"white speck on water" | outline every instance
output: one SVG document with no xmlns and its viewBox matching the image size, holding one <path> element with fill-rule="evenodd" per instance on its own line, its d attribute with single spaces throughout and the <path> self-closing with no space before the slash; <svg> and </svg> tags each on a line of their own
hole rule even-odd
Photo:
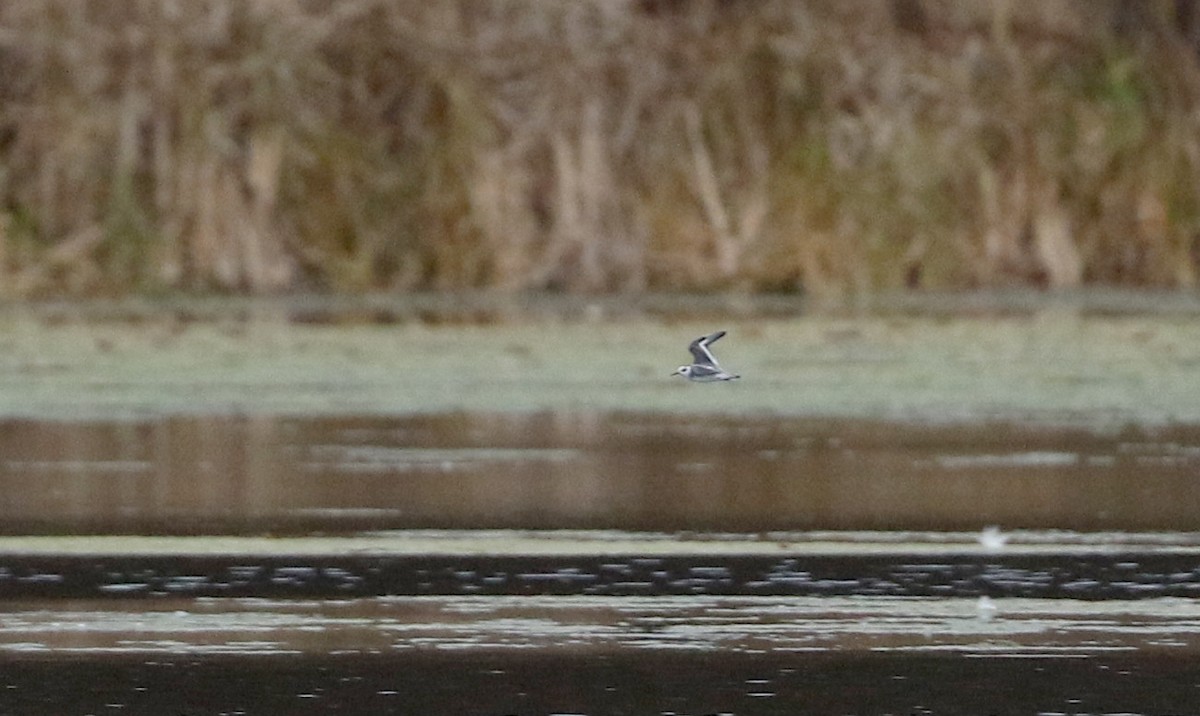
<svg viewBox="0 0 1200 716">
<path fill-rule="evenodd" d="M 978 536 L 978 541 L 987 551 L 1001 551 L 1005 546 L 1009 538 L 1008 536 L 1003 534 L 998 526 L 991 525 L 984 528 Z"/>
</svg>

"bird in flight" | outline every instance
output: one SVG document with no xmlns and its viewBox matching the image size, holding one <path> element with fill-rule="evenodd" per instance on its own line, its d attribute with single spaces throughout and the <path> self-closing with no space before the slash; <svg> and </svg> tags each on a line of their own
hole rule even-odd
<svg viewBox="0 0 1200 716">
<path fill-rule="evenodd" d="M 689 350 L 693 357 L 693 364 L 680 366 L 672 375 L 681 375 L 689 380 L 699 382 L 709 382 L 726 381 L 740 378 L 739 375 L 728 373 L 722 369 L 712 352 L 710 346 L 726 334 L 726 331 L 722 330 L 706 336 L 698 338 L 689 344 Z"/>
</svg>

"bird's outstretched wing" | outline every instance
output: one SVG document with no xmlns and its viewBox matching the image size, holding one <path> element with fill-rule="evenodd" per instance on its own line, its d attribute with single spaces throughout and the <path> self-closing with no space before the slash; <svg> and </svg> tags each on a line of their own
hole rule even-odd
<svg viewBox="0 0 1200 716">
<path fill-rule="evenodd" d="M 689 350 L 693 357 L 695 365 L 705 365 L 714 367 L 718 367 L 718 363 L 709 346 L 725 335 L 726 331 L 722 330 L 695 340 L 689 345 Z"/>
</svg>

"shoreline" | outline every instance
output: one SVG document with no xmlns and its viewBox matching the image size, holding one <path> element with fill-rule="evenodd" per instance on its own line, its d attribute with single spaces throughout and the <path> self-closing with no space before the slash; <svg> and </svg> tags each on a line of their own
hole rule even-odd
<svg viewBox="0 0 1200 716">
<path fill-rule="evenodd" d="M 981 310 L 979 297 L 950 314 L 933 310 L 845 315 L 723 311 L 701 318 L 685 314 L 588 311 L 585 301 L 573 312 L 532 313 L 515 322 L 370 322 L 370 304 L 342 321 L 338 302 L 308 304 L 307 313 L 288 313 L 284 300 L 199 304 L 182 318 L 175 303 L 141 314 L 58 304 L 0 310 L 0 419 L 125 420 L 187 414 L 305 415 L 575 412 L 619 412 L 788 416 L 929 422 L 1052 422 L 1112 430 L 1130 424 L 1200 423 L 1200 324 L 1181 298 L 1158 311 L 1115 314 L 1093 299 L 1089 308 L 1047 300 L 1039 309 Z M 730 331 L 717 354 L 724 365 L 746 377 L 732 385 L 693 385 L 666 376 L 687 358 L 687 342 L 716 328 Z"/>
</svg>

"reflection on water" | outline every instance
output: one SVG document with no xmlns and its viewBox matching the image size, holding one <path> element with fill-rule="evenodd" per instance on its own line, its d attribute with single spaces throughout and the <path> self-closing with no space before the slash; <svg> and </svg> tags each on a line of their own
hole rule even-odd
<svg viewBox="0 0 1200 716">
<path fill-rule="evenodd" d="M 309 420 L 243 416 L 177 417 L 140 422 L 90 423 L 7 421 L 0 424 L 0 519 L 10 533 L 29 530 L 195 531 L 344 530 L 415 528 L 611 528 L 644 530 L 977 529 L 991 523 L 1013 528 L 1194 530 L 1200 497 L 1193 478 L 1200 469 L 1200 427 L 1131 428 L 1115 434 L 1096 434 L 1078 428 L 1002 425 L 950 426 L 746 417 L 697 417 L 579 413 L 564 414 L 407 416 Z"/>
<path fill-rule="evenodd" d="M 832 655 L 780 654 L 719 658 L 706 654 L 643 651 L 605 657 L 566 657 L 560 652 L 513 652 L 480 656 L 449 653 L 386 656 L 266 657 L 189 656 L 170 658 L 55 661 L 24 659 L 7 663 L 0 677 L 0 707 L 13 714 L 276 714 L 294 716 L 301 714 L 434 714 L 445 716 L 492 714 L 669 714 L 691 716 L 722 714 L 775 714 L 791 716 L 850 714 L 960 715 L 965 714 L 1125 715 L 1194 713 L 1198 661 L 1184 658 L 1131 658 L 1119 653 L 1086 658 L 1048 659 L 1044 657 L 964 658 L 956 654 L 912 654 L 901 657 L 860 651 Z"/>
<path fill-rule="evenodd" d="M 578 412 L 543 414 L 298 419 L 244 416 L 163 418 L 113 423 L 0 422 L 0 528 L 10 533 L 113 532 L 106 537 L 8 537 L 0 577 L 0 713 L 907 713 L 1181 713 L 1191 709 L 1200 679 L 1200 607 L 1190 598 L 1200 581 L 1194 533 L 1199 497 L 1200 427 L 1171 426 L 1104 433 L 1062 426 L 902 424 L 764 417 L 697 417 Z M 569 532 L 460 532 L 465 528 L 574 529 Z M 123 537 L 134 532 L 195 533 L 201 537 Z M 816 530 L 910 530 L 832 536 Z M 1065 535 L 1063 529 L 1149 532 Z"/>
<path fill-rule="evenodd" d="M 1200 467 L 1200 427 L 1173 426 L 1097 434 L 1081 428 L 1012 425 L 928 425 L 766 417 L 714 418 L 581 412 L 545 414 L 295 419 L 272 417 L 180 417 L 116 423 L 0 422 L 0 522 L 7 531 L 238 532 L 487 527 L 761 531 L 797 529 L 976 529 L 989 524 L 1027 528 L 1192 530 L 1200 501 L 1193 479 Z"/>
<path fill-rule="evenodd" d="M 379 596 L 657 596 L 992 597 L 1136 600 L 1200 596 L 1200 553 L 1196 535 L 1155 533 L 1142 535 L 1089 533 L 1089 539 L 1052 539 L 1060 533 L 1019 533 L 1020 542 L 996 551 L 974 542 L 937 539 L 953 533 L 908 534 L 908 540 L 810 539 L 812 532 L 784 542 L 706 535 L 705 539 L 665 540 L 612 533 L 599 539 L 580 532 L 541 533 L 542 539 L 503 533 L 416 533 L 399 531 L 348 538 L 156 537 L 87 536 L 82 538 L 46 537 L 4 538 L 0 563 L 0 599 L 239 597 L 326 599 Z"/>
<path fill-rule="evenodd" d="M 844 652 L 951 653 L 981 656 L 1085 656 L 1134 651 L 1200 656 L 1200 604 L 1184 599 L 1090 602 L 1072 600 L 855 597 L 502 597 L 390 597 L 348 600 L 296 600 L 240 599 L 68 601 L 48 607 L 43 603 L 8 603 L 0 621 L 0 653 L 12 657 L 92 655 L 174 655 L 393 654 L 403 652 L 457 652 L 477 654 L 529 651 L 598 655 L 634 651 L 708 652 L 716 655 Z"/>
<path fill-rule="evenodd" d="M 0 709 L 5 713 L 427 713 L 431 714 L 530 713 L 590 714 L 843 713 L 959 714 L 966 713 L 1191 713 L 1199 684 L 1200 608 L 1191 600 L 1085 603 L 1068 600 L 1003 599 L 989 606 L 965 599 L 817 598 L 459 598 L 304 601 L 247 600 L 67 601 L 49 609 L 36 603 L 9 603 L 0 618 Z"/>
</svg>

